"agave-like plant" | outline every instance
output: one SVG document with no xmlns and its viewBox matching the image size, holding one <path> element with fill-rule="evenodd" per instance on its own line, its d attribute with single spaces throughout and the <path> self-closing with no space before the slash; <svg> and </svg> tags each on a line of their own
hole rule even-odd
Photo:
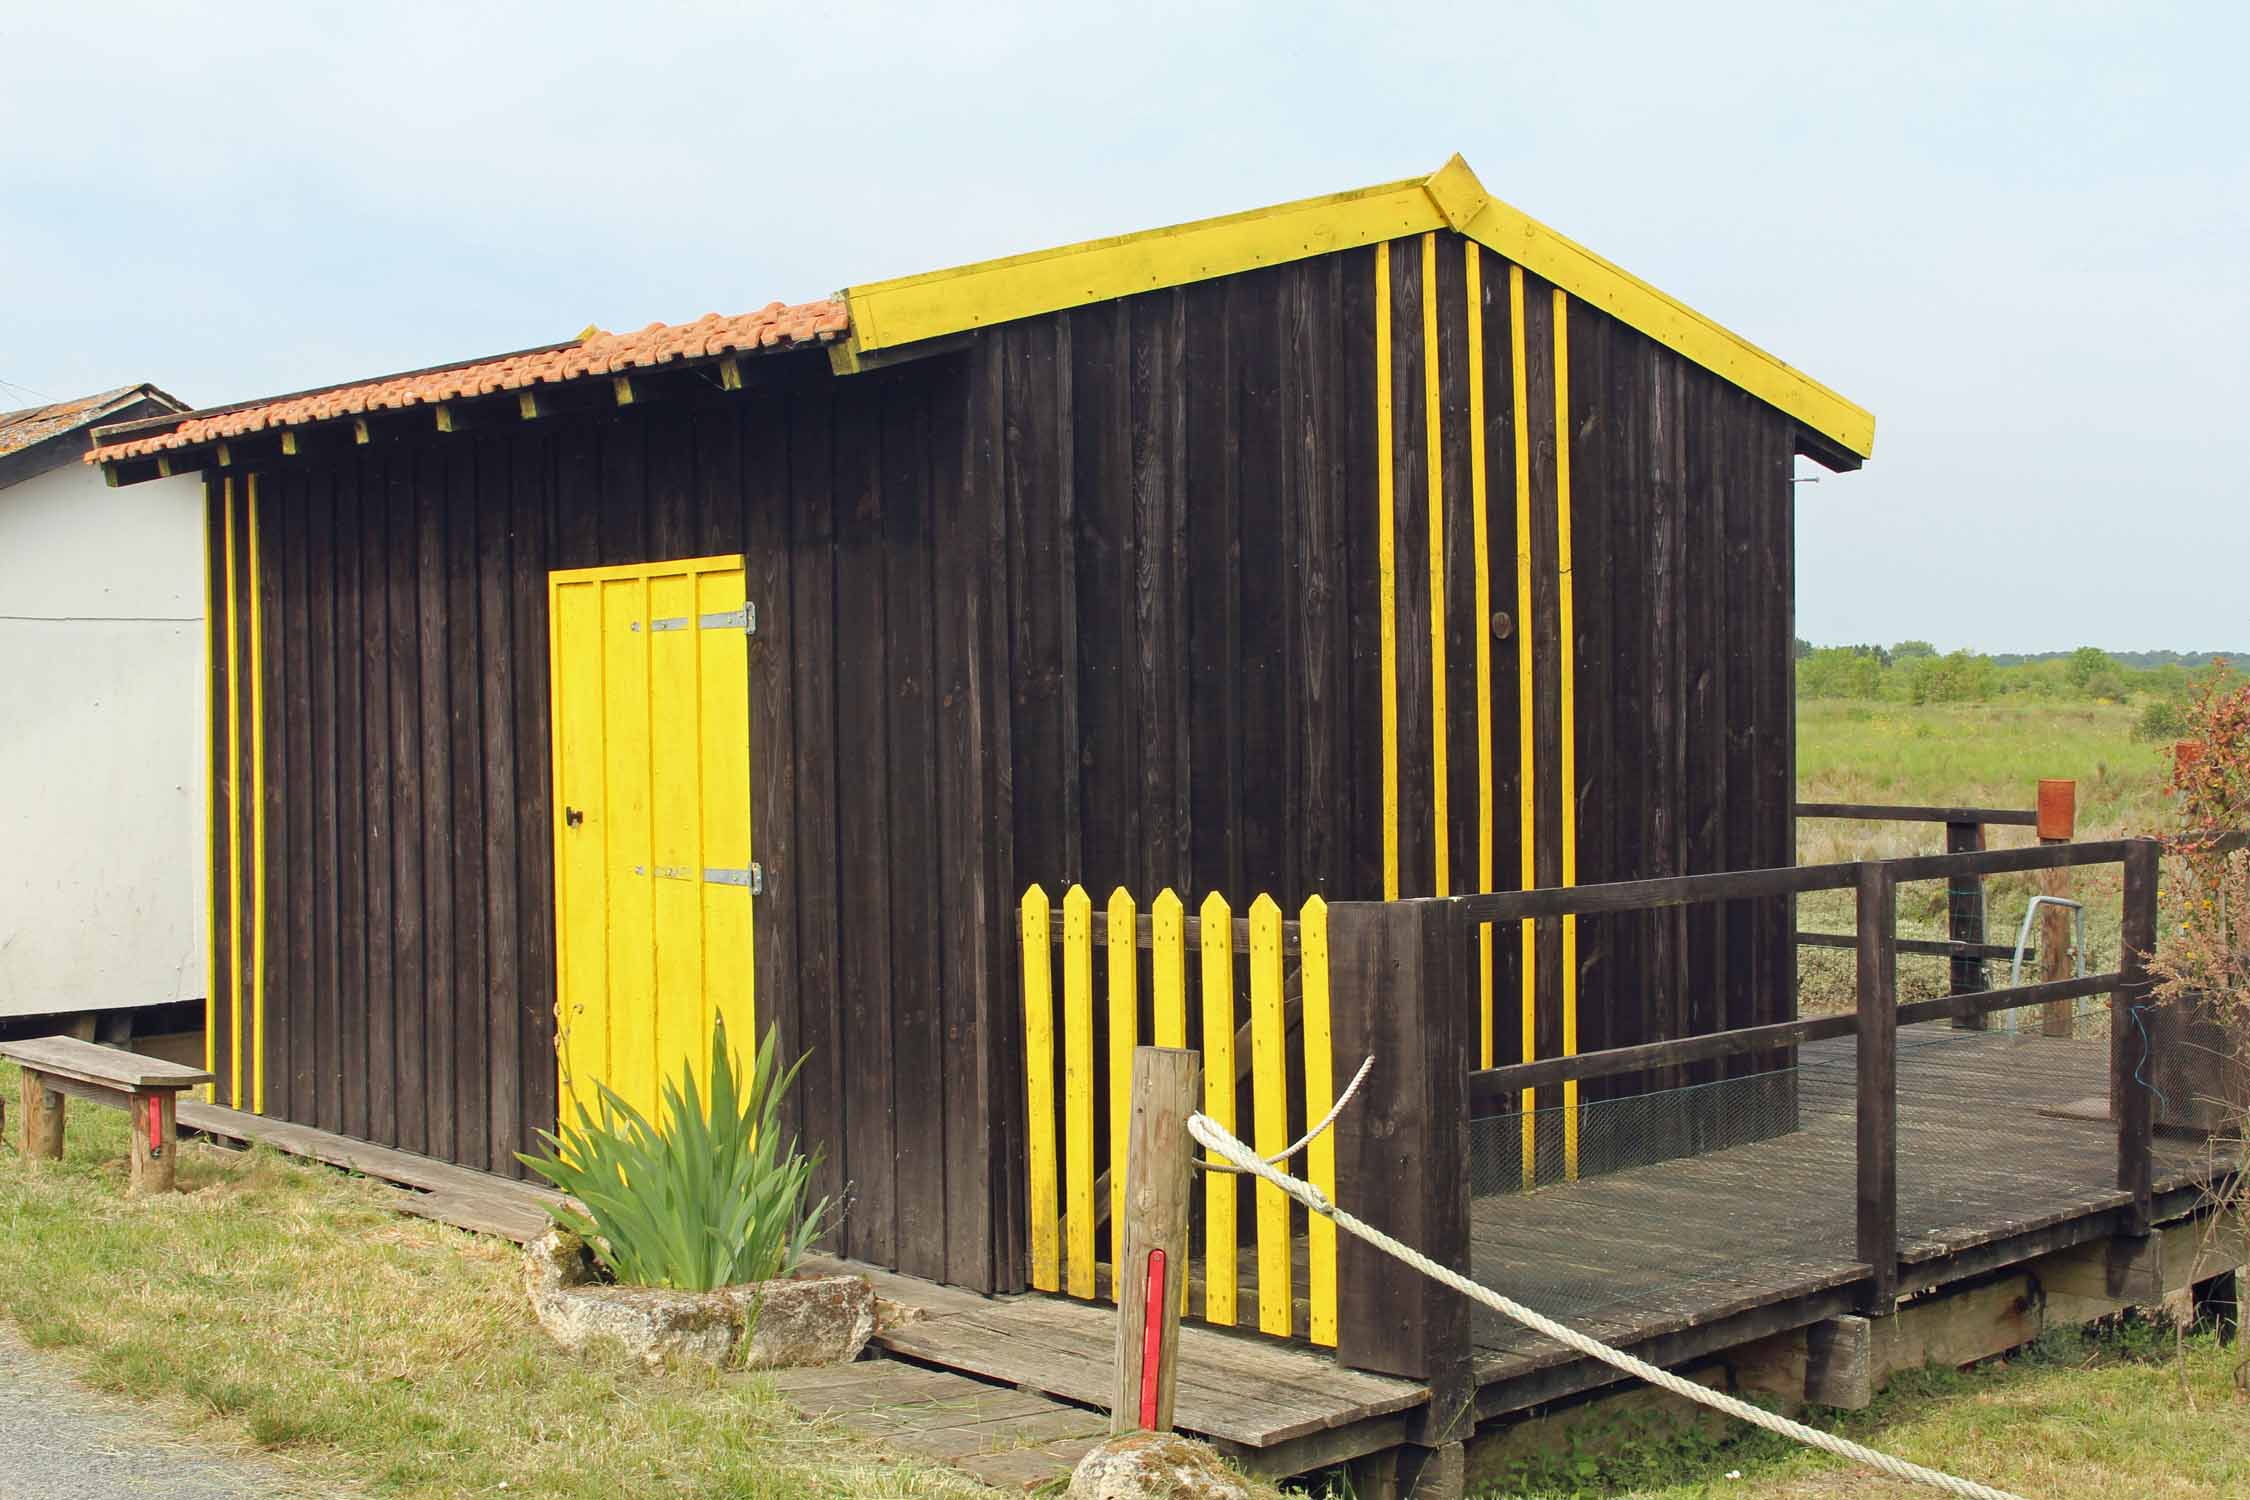
<svg viewBox="0 0 2250 1500">
<path fill-rule="evenodd" d="M 598 1084 L 598 1115 L 576 1102 L 577 1120 L 563 1122 L 558 1134 L 541 1133 L 550 1151 L 518 1158 L 585 1209 L 560 1205 L 549 1210 L 560 1225 L 582 1237 L 617 1282 L 693 1291 L 778 1278 L 791 1272 L 830 1219 L 830 1201 L 806 1202 L 814 1163 L 782 1129 L 781 1106 L 802 1062 L 780 1070 L 776 1033 L 769 1027 L 756 1053 L 745 1089 L 722 1025 L 714 1030 L 706 1096 L 690 1064 L 662 1087 L 667 1125 L 661 1130 L 605 1084 Z"/>
</svg>

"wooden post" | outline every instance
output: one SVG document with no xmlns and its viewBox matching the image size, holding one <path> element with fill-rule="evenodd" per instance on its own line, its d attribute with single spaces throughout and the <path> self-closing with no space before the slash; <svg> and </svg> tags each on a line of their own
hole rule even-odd
<svg viewBox="0 0 2250 1500">
<path fill-rule="evenodd" d="M 174 1090 L 167 1089 L 130 1096 L 128 1109 L 131 1121 L 130 1192 L 135 1194 L 173 1191 L 176 1185 L 177 1134 Z"/>
<path fill-rule="evenodd" d="M 2111 1062 L 2118 1145 L 2117 1187 L 2132 1196 L 2125 1232 L 2139 1236 L 2149 1234 L 2152 1211 L 2153 1093 L 2147 1081 L 2150 1064 L 2146 1008 L 2150 1003 L 2154 984 L 2146 964 L 2156 942 L 2160 845 L 2155 840 L 2136 840 L 2125 858 L 2120 952 L 2121 983 L 2111 998 Z"/>
<path fill-rule="evenodd" d="M 2038 841 L 2043 845 L 2069 843 L 2075 832 L 2075 781 L 2044 779 L 2039 782 L 2036 804 Z M 2074 923 L 2069 909 L 2051 905 L 2043 906 L 2037 943 L 2041 981 L 2063 980 L 2071 976 L 2071 945 Z M 2075 1001 L 2059 1001 L 2043 1006 L 2042 1033 L 2050 1037 L 2071 1037 L 2074 1033 Z M 2072 894 L 2073 871 L 2066 866 L 2041 872 L 2040 893 L 2068 899 Z"/>
<path fill-rule="evenodd" d="M 1955 943 L 1983 944 L 1988 940 L 1983 876 L 1965 875 L 1948 879 L 1949 938 Z M 1957 952 L 1950 960 L 1950 994 L 1979 993 L 1989 988 L 1987 965 L 1981 954 L 1973 957 Z M 1987 847 L 1984 824 L 1971 822 L 1946 823 L 1946 853 L 1978 852 Z M 1954 1029 L 1985 1030 L 1990 1023 L 1988 1014 L 1954 1018 Z"/>
<path fill-rule="evenodd" d="M 20 1088 L 21 1111 L 23 1115 L 23 1149 L 26 1157 L 32 1159 L 61 1160 L 63 1153 L 64 1118 L 64 1095 L 47 1086 L 42 1075 L 26 1067 L 21 1073 Z"/>
<path fill-rule="evenodd" d="M 1111 1432 L 1171 1431 L 1176 1384 L 1181 1300 L 1178 1294 L 1188 1272 L 1188 1230 L 1194 1145 L 1185 1124 L 1201 1098 L 1202 1072 L 1199 1053 L 1142 1046 L 1133 1052 L 1131 1110 L 1125 1159 L 1123 1261 L 1120 1271 L 1116 1379 Z M 1152 1264 L 1159 1257 L 1162 1292 L 1152 1305 L 1150 1297 Z M 1152 1369 L 1148 1339 L 1152 1331 L 1156 1339 Z"/>
<path fill-rule="evenodd" d="M 1871 1316 L 1888 1315 L 1895 1306 L 1899 1276 L 1896 1141 L 1897 1137 L 1896 886 L 1888 865 L 1871 861 L 1860 864 L 1857 896 L 1857 1256 L 1871 1268 L 1861 1310 Z"/>
<path fill-rule="evenodd" d="M 1469 1073 L 1475 1065 L 1469 954 L 1475 931 L 1452 900 L 1433 899 L 1384 903 L 1336 903 L 1330 907 L 1331 1002 L 1338 1077 L 1372 1054 L 1375 1065 L 1354 1103 L 1335 1126 L 1338 1203 L 1451 1268 L 1469 1272 Z M 1459 1441 L 1474 1422 L 1468 1301 L 1349 1235 L 1339 1243 L 1338 1361 L 1350 1367 L 1426 1381 L 1433 1397 L 1409 1422 L 1408 1444 L 1435 1450 Z"/>
</svg>

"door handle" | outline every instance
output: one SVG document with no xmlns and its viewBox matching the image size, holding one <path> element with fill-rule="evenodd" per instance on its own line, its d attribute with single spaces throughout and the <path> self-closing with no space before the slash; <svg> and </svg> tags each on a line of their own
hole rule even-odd
<svg viewBox="0 0 2250 1500">
<path fill-rule="evenodd" d="M 565 806 L 565 821 L 567 827 L 576 828 L 582 825 L 584 820 L 584 814 L 582 810 Z"/>
</svg>

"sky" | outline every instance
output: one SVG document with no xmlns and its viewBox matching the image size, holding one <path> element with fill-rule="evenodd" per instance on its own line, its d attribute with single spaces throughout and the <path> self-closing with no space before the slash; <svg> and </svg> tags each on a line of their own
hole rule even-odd
<svg viewBox="0 0 2250 1500">
<path fill-rule="evenodd" d="M 824 295 L 848 284 L 1428 173 L 1459 150 L 1494 192 L 1873 410 L 1877 451 L 1863 470 L 1798 486 L 1798 634 L 1820 643 L 1928 639 L 1947 649 L 2249 649 L 2250 470 L 2250 105 L 2239 74 L 2250 22 L 2240 7 L 1660 5 L 1130 5 L 597 3 L 42 5 L 0 0 L 0 408 L 149 379 L 200 406 L 619 329 Z"/>
</svg>

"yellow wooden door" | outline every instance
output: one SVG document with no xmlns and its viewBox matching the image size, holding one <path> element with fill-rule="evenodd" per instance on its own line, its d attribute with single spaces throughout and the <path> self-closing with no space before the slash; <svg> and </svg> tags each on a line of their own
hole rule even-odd
<svg viewBox="0 0 2250 1500">
<path fill-rule="evenodd" d="M 597 1113 L 597 1079 L 661 1124 L 661 1082 L 692 1060 L 700 1077 L 707 1069 L 713 1025 L 723 1019 L 732 1048 L 746 1064 L 756 1047 L 753 995 L 753 898 L 758 882 L 750 841 L 747 639 L 756 619 L 746 604 L 743 559 L 737 556 L 555 572 L 550 575 L 550 641 L 555 804 L 559 1101 L 562 1120 L 576 1120 L 575 1100 Z"/>
</svg>

